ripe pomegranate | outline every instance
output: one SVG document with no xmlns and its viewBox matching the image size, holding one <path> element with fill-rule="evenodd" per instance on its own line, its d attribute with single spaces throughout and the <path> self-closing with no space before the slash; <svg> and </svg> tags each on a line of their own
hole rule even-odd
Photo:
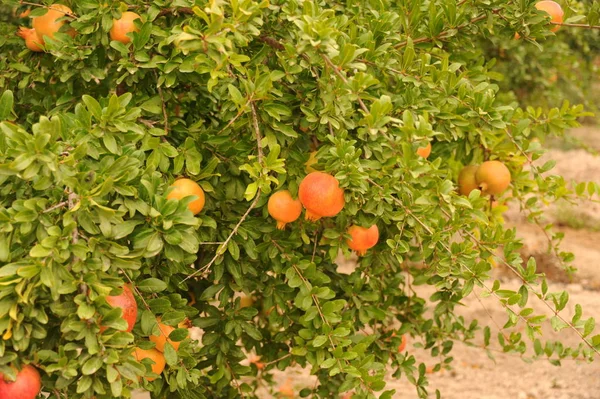
<svg viewBox="0 0 600 399">
<path fill-rule="evenodd" d="M 240 309 L 253 306 L 254 304 L 254 299 L 250 296 L 246 295 L 242 295 L 240 298 Z"/>
<path fill-rule="evenodd" d="M 124 44 L 130 43 L 131 39 L 127 34 L 134 32 L 138 32 L 139 30 L 135 25 L 134 20 L 142 18 L 137 13 L 127 11 L 123 13 L 120 19 L 116 20 L 117 19 L 113 20 L 113 25 L 110 31 L 110 36 L 111 40 L 119 41 Z"/>
<path fill-rule="evenodd" d="M 475 177 L 475 174 L 479 166 L 477 165 L 466 165 L 460 172 L 458 176 L 458 182 L 459 194 L 467 196 L 474 190 L 479 188 Z"/>
<path fill-rule="evenodd" d="M 41 16 L 32 19 L 32 25 L 36 32 L 40 41 L 44 41 L 44 36 L 47 36 L 53 40 L 55 34 L 66 22 L 64 16 L 72 14 L 72 10 L 67 6 L 59 4 L 55 4 L 50 6 L 47 13 Z M 73 37 L 74 37 L 76 33 L 75 30 L 71 29 L 67 33 Z"/>
<path fill-rule="evenodd" d="M 557 2 L 553 1 L 549 1 L 543 0 L 545 1 L 539 1 L 535 6 L 538 10 L 543 11 L 549 14 L 551 18 L 551 22 L 555 23 L 562 24 L 564 15 L 564 12 L 561 7 Z M 553 25 L 552 32 L 556 32 L 560 29 L 560 25 Z"/>
<path fill-rule="evenodd" d="M 352 238 L 347 240 L 347 244 L 352 250 L 356 251 L 357 255 L 362 256 L 366 254 L 367 250 L 371 248 L 377 244 L 379 237 L 379 233 L 377 225 L 374 225 L 368 228 L 353 225 L 347 230 L 348 234 L 350 234 Z"/>
<path fill-rule="evenodd" d="M 402 335 L 401 340 L 401 342 L 399 346 L 398 347 L 398 352 L 403 352 L 406 347 L 408 341 L 406 335 Z"/>
<path fill-rule="evenodd" d="M 283 230 L 287 223 L 291 223 L 298 219 L 302 211 L 302 203 L 298 200 L 293 199 L 289 191 L 284 190 L 275 193 L 269 198 L 268 205 L 268 212 L 277 222 L 277 229 Z"/>
<path fill-rule="evenodd" d="M 428 158 L 431 152 L 432 148 L 432 147 L 431 143 L 428 143 L 425 147 L 421 147 L 417 149 L 417 154 L 422 157 L 426 159 Z"/>
<path fill-rule="evenodd" d="M 23 19 L 28 17 L 31 12 L 31 9 L 29 8 L 27 8 L 18 15 L 18 19 L 19 18 Z"/>
<path fill-rule="evenodd" d="M 132 353 L 138 362 L 140 362 L 144 359 L 148 358 L 155 362 L 151 367 L 153 373 L 157 374 L 161 374 L 165 367 L 166 363 L 164 356 L 162 353 L 155 349 L 151 349 L 147 350 L 139 348 L 135 348 L 134 352 Z M 155 378 L 149 377 L 146 380 L 151 381 L 155 380 Z"/>
<path fill-rule="evenodd" d="M 203 189 L 194 181 L 186 178 L 182 178 L 175 181 L 171 186 L 172 189 L 167 196 L 167 199 L 175 199 L 179 200 L 192 195 L 197 198 L 188 204 L 188 209 L 195 215 L 199 213 L 203 208 L 205 204 L 205 195 Z"/>
<path fill-rule="evenodd" d="M 158 325 L 160 333 L 158 336 L 154 335 L 150 335 L 149 340 L 155 343 L 157 351 L 164 352 L 164 348 L 167 340 L 173 347 L 177 352 L 181 342 L 176 342 L 168 339 L 169 335 L 175 330 L 175 327 L 164 324 L 158 318 Z M 179 328 L 187 328 L 185 321 L 178 325 Z"/>
<path fill-rule="evenodd" d="M 484 194 L 495 195 L 501 194 L 509 186 L 511 179 L 511 175 L 509 170 L 502 162 L 494 160 L 495 161 L 485 161 L 476 171 L 475 176 L 478 186 Z"/>
<path fill-rule="evenodd" d="M 106 301 L 113 307 L 121 307 L 123 314 L 123 319 L 127 322 L 128 326 L 125 332 L 130 332 L 133 330 L 136 320 L 137 316 L 138 308 L 135 298 L 132 291 L 128 285 L 124 285 L 122 291 L 120 295 L 106 297 Z M 107 327 L 101 327 L 101 332 L 105 331 Z"/>
<path fill-rule="evenodd" d="M 331 217 L 337 215 L 344 207 L 344 191 L 339 187 L 339 183 L 335 177 L 323 172 L 314 172 L 307 175 L 300 184 L 299 189 L 299 198 L 302 204 L 306 209 L 306 220 L 316 221 L 322 217 Z"/>
<path fill-rule="evenodd" d="M 6 381 L 1 373 L 0 376 L 0 398 L 5 399 L 35 399 L 37 396 L 41 389 L 41 378 L 37 369 L 30 365 L 25 365 L 17 374 L 15 382 Z"/>
<path fill-rule="evenodd" d="M 20 27 L 17 35 L 25 40 L 25 43 L 28 49 L 34 52 L 40 52 L 44 51 L 39 45 L 40 41 L 35 30 L 36 29 L 31 29 L 23 27 Z"/>
</svg>

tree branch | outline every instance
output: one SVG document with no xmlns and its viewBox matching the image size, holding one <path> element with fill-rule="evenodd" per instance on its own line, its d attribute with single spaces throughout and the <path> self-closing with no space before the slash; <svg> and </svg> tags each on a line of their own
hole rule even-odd
<svg viewBox="0 0 600 399">
<path fill-rule="evenodd" d="M 219 247 L 212 259 L 204 266 L 182 280 L 180 284 L 200 274 L 202 274 L 209 270 L 218 258 L 225 253 L 228 244 L 237 233 L 240 226 L 246 220 L 250 213 L 257 205 L 261 196 L 261 191 L 258 190 L 255 198 L 242 217 L 238 222 L 224 242 Z M 262 166 L 264 154 L 261 141 L 262 137 L 259 126 L 257 113 L 255 104 L 252 101 L 251 106 L 253 125 L 255 131 L 257 143 L 258 161 Z"/>
</svg>

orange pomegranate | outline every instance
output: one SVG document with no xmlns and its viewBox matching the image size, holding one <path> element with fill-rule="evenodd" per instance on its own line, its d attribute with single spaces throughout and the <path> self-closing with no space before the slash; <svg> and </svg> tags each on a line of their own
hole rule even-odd
<svg viewBox="0 0 600 399">
<path fill-rule="evenodd" d="M 417 149 L 417 154 L 422 157 L 426 159 L 428 158 L 431 152 L 432 148 L 432 147 L 431 143 L 428 143 L 425 147 L 421 147 Z"/>
<path fill-rule="evenodd" d="M 205 204 L 205 195 L 203 189 L 194 181 L 186 178 L 182 178 L 177 180 L 170 186 L 172 189 L 167 196 L 167 199 L 175 199 L 179 200 L 192 195 L 196 197 L 193 201 L 188 204 L 188 209 L 195 215 L 199 213 L 203 208 Z"/>
<path fill-rule="evenodd" d="M 44 51 L 39 45 L 40 41 L 36 33 L 35 29 L 31 29 L 23 27 L 20 27 L 17 35 L 25 40 L 26 47 L 30 50 L 34 52 L 40 52 Z"/>
<path fill-rule="evenodd" d="M 401 342 L 399 346 L 398 347 L 398 352 L 403 352 L 406 347 L 408 341 L 406 335 L 402 335 L 401 340 Z"/>
<path fill-rule="evenodd" d="M 135 25 L 134 20 L 142 18 L 137 13 L 127 11 L 123 13 L 120 19 L 116 20 L 117 19 L 113 20 L 113 25 L 110 31 L 110 36 L 111 40 L 119 41 L 124 44 L 130 43 L 131 39 L 128 35 L 130 33 L 140 31 Z"/>
<path fill-rule="evenodd" d="M 167 341 L 171 344 L 177 352 L 181 342 L 171 341 L 173 340 L 168 339 L 169 335 L 175 330 L 175 327 L 166 325 L 160 322 L 160 319 L 158 319 L 158 325 L 160 333 L 158 336 L 154 335 L 150 335 L 149 340 L 155 343 L 157 351 L 164 352 L 164 348 Z M 178 325 L 181 329 L 186 327 L 185 321 Z"/>
<path fill-rule="evenodd" d="M 128 326 L 125 332 L 130 332 L 133 330 L 136 320 L 137 316 L 138 308 L 135 298 L 132 291 L 128 285 L 124 285 L 122 291 L 120 295 L 106 297 L 106 301 L 113 307 L 120 307 L 122 310 L 122 315 L 123 319 L 127 322 Z M 106 330 L 106 327 L 102 326 L 100 330 L 102 332 Z"/>
<path fill-rule="evenodd" d="M 458 182 L 459 194 L 467 196 L 474 190 L 479 188 L 475 177 L 475 174 L 479 166 L 477 165 L 466 165 L 460 172 L 458 178 Z"/>
<path fill-rule="evenodd" d="M 254 299 L 250 296 L 246 295 L 242 295 L 240 298 L 240 309 L 250 307 L 254 305 Z"/>
<path fill-rule="evenodd" d="M 316 221 L 322 217 L 331 217 L 337 215 L 343 208 L 345 203 L 343 190 L 339 187 L 339 183 L 335 177 L 323 172 L 312 172 L 306 176 L 300 184 L 299 189 L 299 198 L 302 204 L 306 209 L 306 220 Z"/>
<path fill-rule="evenodd" d="M 6 381 L 0 372 L 0 398 L 13 399 L 35 399 L 38 395 L 41 389 L 41 378 L 37 369 L 31 365 L 26 365 L 17 373 L 15 382 Z"/>
<path fill-rule="evenodd" d="M 495 161 L 485 161 L 476 171 L 475 176 L 478 186 L 484 194 L 492 195 L 496 195 L 500 194 L 507 189 L 511 181 L 511 175 L 509 170 L 502 162 L 494 160 Z"/>
<path fill-rule="evenodd" d="M 24 19 L 22 18 L 27 18 L 31 12 L 31 9 L 29 8 L 27 8 L 18 15 L 18 18 Z"/>
<path fill-rule="evenodd" d="M 155 349 L 151 349 L 147 350 L 139 348 L 135 348 L 133 355 L 139 363 L 146 358 L 150 359 L 155 362 L 151 367 L 153 373 L 157 374 L 161 374 L 165 367 L 166 363 L 164 356 L 162 353 Z M 155 380 L 155 378 L 150 377 L 146 380 L 151 381 Z"/>
<path fill-rule="evenodd" d="M 538 10 L 543 11 L 550 15 L 552 23 L 562 24 L 564 15 L 564 12 L 561 7 L 557 2 L 553 1 L 549 1 L 543 0 L 545 1 L 539 1 L 535 6 Z M 555 25 L 550 31 L 555 32 L 560 29 L 560 25 Z"/>
<path fill-rule="evenodd" d="M 353 225 L 347 231 L 351 238 L 347 240 L 347 245 L 353 250 L 360 256 L 364 256 L 368 250 L 377 244 L 379 237 L 379 233 L 377 225 L 374 225 L 368 228 L 366 228 L 359 226 Z"/>
<path fill-rule="evenodd" d="M 277 222 L 277 229 L 283 230 L 287 223 L 291 223 L 298 219 L 302 211 L 302 203 L 298 200 L 293 199 L 289 191 L 283 190 L 272 194 L 268 202 L 268 212 Z"/>
<path fill-rule="evenodd" d="M 32 19 L 32 25 L 36 32 L 40 41 L 44 41 L 44 36 L 47 36 L 53 40 L 56 32 L 66 23 L 65 16 L 72 14 L 72 10 L 67 6 L 60 4 L 55 4 L 50 6 L 47 13 L 41 16 Z M 75 36 L 75 31 L 72 29 L 66 32 L 73 37 Z"/>
</svg>

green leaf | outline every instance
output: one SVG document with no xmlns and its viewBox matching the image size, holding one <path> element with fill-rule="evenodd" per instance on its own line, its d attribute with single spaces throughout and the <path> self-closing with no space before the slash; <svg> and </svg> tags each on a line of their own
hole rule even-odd
<svg viewBox="0 0 600 399">
<path fill-rule="evenodd" d="M 0 122 L 6 120 L 10 119 L 13 107 L 14 99 L 13 92 L 7 89 L 0 97 Z"/>
<path fill-rule="evenodd" d="M 98 357 L 93 357 L 89 359 L 83 364 L 81 371 L 82 370 L 82 375 L 91 375 L 95 373 L 102 367 L 103 363 L 102 359 Z"/>
<path fill-rule="evenodd" d="M 167 288 L 167 284 L 163 281 L 156 278 L 149 278 L 144 280 L 137 284 L 137 288 L 142 292 L 147 293 L 151 293 L 162 292 Z"/>
</svg>

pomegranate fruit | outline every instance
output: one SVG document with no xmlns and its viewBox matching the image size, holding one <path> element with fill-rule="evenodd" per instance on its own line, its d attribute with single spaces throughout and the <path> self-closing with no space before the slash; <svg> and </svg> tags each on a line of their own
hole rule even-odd
<svg viewBox="0 0 600 399">
<path fill-rule="evenodd" d="M 478 186 L 483 193 L 490 195 L 496 195 L 500 194 L 507 189 L 511 181 L 511 175 L 509 170 L 502 162 L 494 160 L 495 161 L 485 161 L 476 171 L 475 176 Z"/>
<path fill-rule="evenodd" d="M 538 10 L 543 11 L 550 15 L 552 23 L 562 24 L 564 15 L 564 12 L 561 7 L 557 2 L 553 1 L 539 1 L 535 6 Z M 560 29 L 560 25 L 554 25 L 551 29 L 552 32 L 556 32 Z"/>
<path fill-rule="evenodd" d="M 23 27 L 20 27 L 17 35 L 25 40 L 26 47 L 30 50 L 34 52 L 40 52 L 44 51 L 39 45 L 40 41 L 35 30 L 36 29 L 31 29 Z"/>
<path fill-rule="evenodd" d="M 121 18 L 117 20 L 113 20 L 113 25 L 110 31 L 110 36 L 111 40 L 119 41 L 124 44 L 128 44 L 132 39 L 127 34 L 134 32 L 138 32 L 139 30 L 135 25 L 134 21 L 142 18 L 137 13 L 131 12 L 124 12 L 121 17 Z"/>
<path fill-rule="evenodd" d="M 32 25 L 36 32 L 40 41 L 44 41 L 44 35 L 54 40 L 54 36 L 66 22 L 64 17 L 72 14 L 72 10 L 67 6 L 60 4 L 50 5 L 47 13 L 41 16 L 32 19 Z M 75 30 L 72 29 L 67 32 L 71 37 L 75 37 Z"/>
<path fill-rule="evenodd" d="M 403 352 L 407 345 L 407 340 L 408 342 L 406 335 L 402 335 L 401 340 L 401 342 L 399 346 L 398 347 L 398 352 Z"/>
<path fill-rule="evenodd" d="M 199 213 L 203 208 L 205 204 L 205 195 L 203 189 L 194 181 L 186 178 L 182 178 L 175 181 L 171 186 L 172 189 L 167 196 L 167 199 L 175 199 L 179 200 L 192 195 L 197 198 L 188 204 L 188 209 L 195 215 Z"/>
<path fill-rule="evenodd" d="M 132 353 L 138 362 L 140 362 L 144 359 L 148 358 L 155 362 L 151 367 L 153 373 L 157 374 L 161 374 L 165 367 L 166 363 L 164 356 L 162 353 L 155 349 L 149 349 L 147 350 L 139 348 L 135 348 L 134 352 Z M 152 377 L 148 377 L 147 380 L 152 381 L 156 379 Z"/>
<path fill-rule="evenodd" d="M 371 248 L 377 244 L 379 237 L 379 233 L 377 225 L 374 225 L 368 228 L 366 228 L 359 226 L 353 225 L 347 231 L 351 238 L 347 240 L 347 244 L 352 250 L 356 251 L 357 255 L 362 256 L 366 254 L 367 250 Z"/>
<path fill-rule="evenodd" d="M 306 220 L 316 221 L 322 217 L 331 217 L 337 215 L 343 208 L 345 203 L 344 196 L 344 191 L 339 187 L 339 183 L 335 177 L 323 172 L 314 172 L 307 175 L 300 184 L 299 189 L 299 198 L 302 204 L 306 209 Z"/>
<path fill-rule="evenodd" d="M 164 324 L 158 318 L 158 325 L 160 333 L 158 336 L 154 335 L 150 335 L 149 340 L 155 343 L 157 351 L 164 352 L 164 348 L 167 341 L 171 344 L 176 351 L 177 351 L 180 345 L 180 342 L 176 342 L 168 339 L 169 335 L 177 328 Z M 178 325 L 179 328 L 187 328 L 185 321 Z"/>
<path fill-rule="evenodd" d="M 5 399 L 35 399 L 37 396 L 41 389 L 41 378 L 37 369 L 30 365 L 25 365 L 17 374 L 15 382 L 6 381 L 1 373 L 0 376 L 0 398 Z"/>
<path fill-rule="evenodd" d="M 268 212 L 277 222 L 277 229 L 283 230 L 287 223 L 291 223 L 298 219 L 302 211 L 302 203 L 298 200 L 293 199 L 289 191 L 285 190 L 272 194 L 268 202 Z"/>
<path fill-rule="evenodd" d="M 462 195 L 468 196 L 473 190 L 478 189 L 478 185 L 475 176 L 477 170 L 479 166 L 477 165 L 466 165 L 460 172 L 458 178 L 458 183 L 459 193 Z"/>
<path fill-rule="evenodd" d="M 132 291 L 128 285 L 124 285 L 122 291 L 120 295 L 106 297 L 106 301 L 113 307 L 120 307 L 122 310 L 122 315 L 123 319 L 127 322 L 128 326 L 125 332 L 130 332 L 133 330 L 136 320 L 137 316 L 138 308 L 135 298 Z M 101 327 L 101 332 L 105 331 L 108 328 L 104 327 Z"/>
<path fill-rule="evenodd" d="M 431 143 L 428 143 L 425 147 L 421 147 L 417 149 L 417 154 L 422 157 L 426 159 L 428 158 L 431 153 L 432 147 Z"/>
</svg>

